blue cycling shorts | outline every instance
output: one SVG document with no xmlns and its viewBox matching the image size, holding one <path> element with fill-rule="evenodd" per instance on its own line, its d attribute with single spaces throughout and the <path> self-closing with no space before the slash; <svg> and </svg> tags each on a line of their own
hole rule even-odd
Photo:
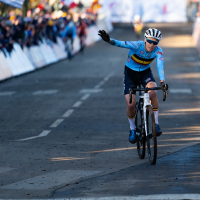
<svg viewBox="0 0 200 200">
<path fill-rule="evenodd" d="M 147 84 L 148 83 L 152 81 L 153 82 L 155 82 L 155 80 L 152 73 L 151 69 L 149 68 L 143 71 L 137 72 L 139 71 L 135 71 L 126 66 L 125 65 L 124 72 L 124 81 L 123 79 L 124 85 L 124 95 L 129 94 L 129 88 L 132 86 L 136 88 L 138 85 L 142 84 L 142 85 L 144 88 Z M 136 94 L 136 91 L 133 91 L 134 94 Z"/>
</svg>

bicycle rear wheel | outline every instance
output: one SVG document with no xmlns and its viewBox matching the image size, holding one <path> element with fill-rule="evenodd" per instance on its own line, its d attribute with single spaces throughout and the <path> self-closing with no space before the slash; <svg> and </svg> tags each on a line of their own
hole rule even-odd
<svg viewBox="0 0 200 200">
<path fill-rule="evenodd" d="M 157 140 L 155 124 L 154 113 L 152 108 L 150 105 L 146 107 L 146 114 L 147 130 L 147 145 L 149 160 L 152 165 L 154 165 L 156 164 L 157 154 Z"/>
<path fill-rule="evenodd" d="M 138 155 L 140 159 L 144 159 L 145 155 L 145 136 L 143 126 L 144 122 L 143 115 L 143 102 L 142 100 L 138 102 L 137 101 L 135 110 L 136 114 L 136 117 L 135 121 L 136 127 L 136 132 L 140 134 L 138 136 L 137 139 L 137 147 Z"/>
</svg>

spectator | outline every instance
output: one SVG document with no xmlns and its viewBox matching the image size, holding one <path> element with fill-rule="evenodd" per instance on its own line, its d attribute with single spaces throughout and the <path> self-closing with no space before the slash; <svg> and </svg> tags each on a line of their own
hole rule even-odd
<svg viewBox="0 0 200 200">
<path fill-rule="evenodd" d="M 68 50 L 69 57 L 73 57 L 73 43 L 77 34 L 80 40 L 81 50 L 83 50 L 85 45 L 84 44 L 85 39 L 87 34 L 86 29 L 89 26 L 95 24 L 96 16 L 89 13 L 82 15 L 87 17 L 83 19 L 79 18 L 78 23 L 75 24 L 72 18 L 72 15 L 67 15 L 63 18 L 55 19 L 56 20 L 51 19 L 50 14 L 47 14 L 43 11 L 34 16 L 33 18 L 29 17 L 24 18 L 20 16 L 12 16 L 12 21 L 10 21 L 10 15 L 0 19 L 0 50 L 6 53 L 6 51 L 11 53 L 13 49 L 13 43 L 15 42 L 19 44 L 23 50 L 25 46 L 29 48 L 34 45 L 39 45 L 40 43 L 45 41 L 52 46 L 54 42 L 57 43 L 57 37 L 61 37 L 65 44 L 67 52 Z"/>
</svg>

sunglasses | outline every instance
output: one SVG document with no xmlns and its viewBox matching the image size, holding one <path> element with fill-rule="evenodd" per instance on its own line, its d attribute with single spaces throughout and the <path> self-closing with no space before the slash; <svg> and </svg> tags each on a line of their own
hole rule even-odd
<svg viewBox="0 0 200 200">
<path fill-rule="evenodd" d="M 159 42 L 152 40 L 148 39 L 145 37 L 147 42 L 150 44 L 154 43 L 152 44 L 154 45 L 158 45 Z"/>
</svg>

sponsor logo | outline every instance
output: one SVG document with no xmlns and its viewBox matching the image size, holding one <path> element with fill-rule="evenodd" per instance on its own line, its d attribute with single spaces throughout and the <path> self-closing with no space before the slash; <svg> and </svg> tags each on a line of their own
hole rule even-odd
<svg viewBox="0 0 200 200">
<path fill-rule="evenodd" d="M 141 54 L 144 54 L 144 51 L 140 51 Z"/>
<path fill-rule="evenodd" d="M 164 61 L 164 58 L 162 57 L 158 58 L 163 61 Z"/>
<path fill-rule="evenodd" d="M 128 41 L 125 41 L 125 45 L 128 45 L 127 42 Z"/>
<path fill-rule="evenodd" d="M 146 82 L 146 83 L 150 81 L 152 79 L 150 78 L 149 78 L 145 80 Z"/>
<path fill-rule="evenodd" d="M 130 62 L 130 58 L 128 56 L 128 62 Z"/>
<path fill-rule="evenodd" d="M 157 54 L 163 55 L 162 52 L 158 51 Z"/>
</svg>

